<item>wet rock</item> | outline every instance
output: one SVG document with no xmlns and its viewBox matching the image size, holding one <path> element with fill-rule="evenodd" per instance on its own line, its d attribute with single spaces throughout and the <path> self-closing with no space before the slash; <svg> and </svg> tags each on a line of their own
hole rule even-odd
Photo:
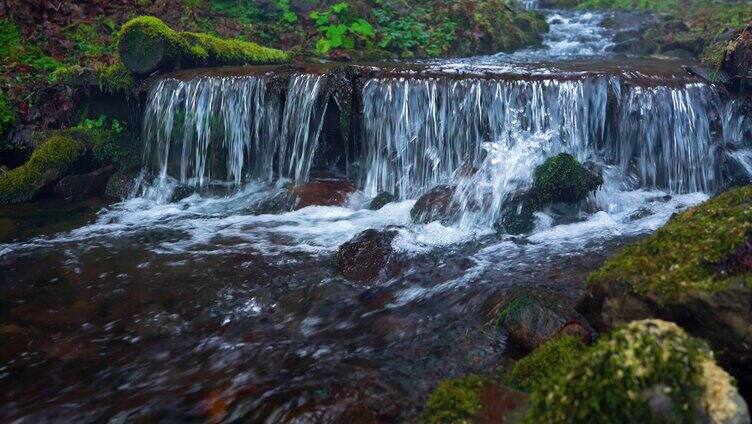
<svg viewBox="0 0 752 424">
<path fill-rule="evenodd" d="M 654 213 L 651 209 L 644 207 L 642 207 L 632 213 L 628 216 L 626 221 L 628 222 L 632 222 L 645 218 L 654 214 Z"/>
<path fill-rule="evenodd" d="M 318 180 L 313 180 L 309 182 L 291 189 L 298 198 L 296 209 L 301 209 L 308 206 L 339 206 L 344 204 L 347 200 L 348 195 L 355 191 L 353 184 L 349 180 L 337 179 L 322 179 Z"/>
<path fill-rule="evenodd" d="M 696 54 L 691 51 L 684 49 L 678 48 L 676 49 L 671 49 L 662 51 L 661 55 L 667 57 L 687 60 L 691 60 L 696 58 Z"/>
<path fill-rule="evenodd" d="M 511 423 L 520 422 L 526 410 L 528 397 L 525 393 L 514 390 L 486 377 L 472 374 L 460 378 L 443 380 L 431 394 L 426 403 L 420 422 L 433 423 Z"/>
<path fill-rule="evenodd" d="M 494 227 L 498 232 L 508 234 L 517 235 L 530 233 L 534 229 L 535 220 L 534 213 L 537 207 L 537 203 L 532 195 L 531 191 L 521 191 L 513 196 L 503 205 L 499 220 L 495 223 Z"/>
<path fill-rule="evenodd" d="M 448 223 L 454 220 L 458 217 L 460 211 L 459 206 L 454 200 L 455 187 L 441 185 L 435 187 L 420 197 L 411 210 L 411 216 L 414 223 L 429 223 L 435 221 L 440 221 L 443 223 Z"/>
<path fill-rule="evenodd" d="M 272 196 L 262 200 L 250 208 L 252 213 L 257 215 L 270 214 L 276 214 L 288 212 L 294 210 L 298 199 L 296 194 L 289 189 L 283 189 Z"/>
<path fill-rule="evenodd" d="M 534 178 L 533 193 L 539 205 L 561 202 L 572 203 L 584 200 L 590 192 L 597 190 L 603 183 L 602 177 L 578 162 L 573 156 L 566 153 L 562 153 L 547 160 L 535 169 Z"/>
<path fill-rule="evenodd" d="M 613 43 L 622 43 L 627 41 L 636 40 L 640 39 L 642 35 L 640 31 L 636 30 L 630 30 L 626 31 L 623 31 L 616 34 L 613 39 Z"/>
<path fill-rule="evenodd" d="M 194 194 L 196 192 L 196 188 L 192 186 L 186 185 L 179 185 L 174 189 L 169 202 L 173 203 L 178 202 L 187 198 Z"/>
<path fill-rule="evenodd" d="M 724 51 L 723 58 L 720 65 L 720 69 L 734 78 L 729 86 L 734 92 L 749 92 L 752 88 L 752 25 L 748 25 L 739 36 L 727 44 Z"/>
<path fill-rule="evenodd" d="M 396 201 L 397 197 L 392 194 L 388 192 L 381 192 L 375 197 L 371 200 L 368 209 L 373 210 L 378 210 L 388 204 Z"/>
<path fill-rule="evenodd" d="M 369 229 L 357 235 L 352 239 L 339 247 L 336 257 L 338 269 L 344 277 L 353 282 L 367 284 L 376 279 L 387 266 L 393 253 L 392 242 L 398 233 L 395 229 L 381 230 Z"/>
<path fill-rule="evenodd" d="M 98 197 L 104 195 L 108 181 L 115 171 L 115 167 L 111 165 L 86 174 L 69 176 L 63 178 L 55 185 L 54 192 L 56 196 L 69 201 L 82 200 L 91 197 Z"/>
<path fill-rule="evenodd" d="M 497 321 L 508 333 L 510 337 L 517 345 L 525 350 L 533 350 L 555 336 L 564 335 L 569 335 L 579 339 L 584 343 L 589 344 L 595 334 L 593 330 L 583 316 L 553 293 L 545 290 L 535 290 L 521 289 L 511 293 L 510 297 L 498 306 Z"/>
<path fill-rule="evenodd" d="M 105 198 L 119 201 L 127 199 L 132 194 L 134 190 L 139 171 L 137 170 L 121 170 L 114 173 L 107 182 L 104 193 Z"/>
</svg>

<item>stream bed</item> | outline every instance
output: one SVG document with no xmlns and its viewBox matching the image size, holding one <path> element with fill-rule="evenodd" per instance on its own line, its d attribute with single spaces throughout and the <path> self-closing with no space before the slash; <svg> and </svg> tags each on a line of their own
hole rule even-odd
<svg viewBox="0 0 752 424">
<path fill-rule="evenodd" d="M 752 171 L 752 154 L 742 140 L 749 139 L 752 123 L 715 87 L 684 72 L 680 61 L 614 57 L 608 50 L 612 34 L 600 27 L 605 14 L 547 11 L 551 32 L 540 49 L 466 59 L 371 65 L 352 83 L 355 109 L 348 128 L 353 142 L 344 150 L 327 112 L 347 110 L 336 97 L 327 97 L 328 66 L 292 72 L 278 97 L 274 70 L 228 69 L 213 73 L 198 70 L 167 76 L 152 83 L 144 116 L 145 167 L 129 200 L 106 205 L 88 204 L 59 212 L 71 221 L 50 225 L 43 209 L 9 208 L 0 212 L 0 223 L 23 229 L 0 237 L 0 368 L 0 417 L 9 422 L 186 422 L 411 422 L 439 380 L 471 372 L 488 372 L 509 360 L 514 347 L 493 325 L 493 304 L 515 287 L 546 289 L 572 304 L 582 295 L 584 278 L 624 244 L 652 233 L 678 211 L 702 202 L 737 175 Z M 533 232 L 526 236 L 499 234 L 493 227 L 505 198 L 531 184 L 534 167 L 564 151 L 600 170 L 605 184 L 575 211 L 548 210 L 537 214 Z M 336 269 L 335 254 L 339 246 L 369 228 L 397 228 L 392 247 L 400 259 L 397 271 L 366 285 L 349 282 Z M 323 175 L 351 180 L 355 188 L 343 204 L 271 212 L 258 207 L 287 189 Z M 461 212 L 458 222 L 413 224 L 410 212 L 419 196 L 440 183 L 456 186 Z M 381 192 L 391 192 L 396 199 L 379 210 L 369 210 L 368 201 Z"/>
</svg>

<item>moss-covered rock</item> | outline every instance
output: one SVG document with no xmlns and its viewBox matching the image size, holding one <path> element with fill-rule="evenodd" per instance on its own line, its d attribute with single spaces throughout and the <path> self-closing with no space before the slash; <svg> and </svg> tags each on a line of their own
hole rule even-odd
<svg viewBox="0 0 752 424">
<path fill-rule="evenodd" d="M 577 161 L 571 154 L 562 153 L 558 155 L 548 159 L 541 165 L 537 167 L 534 173 L 534 182 L 533 189 L 538 203 L 543 204 L 559 202 L 573 203 L 585 199 L 589 193 L 601 186 L 603 182 L 602 177 L 590 171 Z"/>
<path fill-rule="evenodd" d="M 83 151 L 82 144 L 69 137 L 57 135 L 50 138 L 40 145 L 32 154 L 29 160 L 23 165 L 0 176 L 0 203 L 18 203 L 28 201 L 34 198 L 43 187 L 61 177 L 73 164 Z"/>
<path fill-rule="evenodd" d="M 579 338 L 564 335 L 548 341 L 526 356 L 515 363 L 511 370 L 506 375 L 504 380 L 509 386 L 522 391 L 528 392 L 550 381 L 564 368 L 577 361 L 584 351 L 586 347 Z"/>
<path fill-rule="evenodd" d="M 137 74 L 148 74 L 156 70 L 183 67 L 236 65 L 277 63 L 288 59 L 288 54 L 279 50 L 263 47 L 251 42 L 236 40 L 227 40 L 205 34 L 175 31 L 158 18 L 149 16 L 142 16 L 130 20 L 121 27 L 118 37 L 118 49 L 122 63 L 130 70 Z"/>
<path fill-rule="evenodd" d="M 698 206 L 678 214 L 649 238 L 627 246 L 588 278 L 588 295 L 580 309 L 597 328 L 606 329 L 637 319 L 656 317 L 677 322 L 693 334 L 708 340 L 720 355 L 720 360 L 731 369 L 740 369 L 738 375 L 747 384 L 752 383 L 752 324 L 748 313 L 752 308 L 752 263 L 749 259 L 752 252 L 752 185 L 732 189 Z"/>
<path fill-rule="evenodd" d="M 112 65 L 98 68 L 85 68 L 77 65 L 63 66 L 51 73 L 48 79 L 52 84 L 62 84 L 74 86 L 98 86 L 103 92 L 110 93 L 126 93 L 133 89 L 135 83 L 134 74 L 121 63 L 117 63 Z"/>
<path fill-rule="evenodd" d="M 495 380 L 477 375 L 471 374 L 460 378 L 443 380 L 429 396 L 419 422 L 433 424 L 456 423 L 506 423 L 517 422 L 523 414 L 527 401 L 527 396 L 523 393 L 507 388 Z"/>
<path fill-rule="evenodd" d="M 564 365 L 560 372 L 534 389 L 525 422 L 536 423 L 559 423 L 582 422 L 614 423 L 627 422 L 654 423 L 678 423 L 709 422 L 716 423 L 749 422 L 748 408 L 735 389 L 732 378 L 715 364 L 712 354 L 704 343 L 687 335 L 682 329 L 673 323 L 657 320 L 644 320 L 631 323 L 604 338 L 574 361 Z"/>
</svg>

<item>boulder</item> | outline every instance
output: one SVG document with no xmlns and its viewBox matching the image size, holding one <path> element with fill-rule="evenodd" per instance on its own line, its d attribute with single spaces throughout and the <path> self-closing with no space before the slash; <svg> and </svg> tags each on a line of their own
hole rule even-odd
<svg viewBox="0 0 752 424">
<path fill-rule="evenodd" d="M 524 357 L 517 361 L 504 377 L 504 382 L 514 388 L 525 392 L 529 392 L 542 385 L 554 378 L 572 362 L 576 361 L 586 350 L 586 346 L 580 339 L 567 335 L 562 335 L 548 341 Z"/>
<path fill-rule="evenodd" d="M 308 206 L 341 206 L 346 202 L 349 195 L 356 190 L 353 185 L 349 180 L 339 179 L 320 179 L 314 180 L 307 183 L 294 187 L 292 191 L 298 198 L 296 209 L 301 209 Z"/>
<path fill-rule="evenodd" d="M 135 170 L 121 170 L 114 173 L 107 182 L 104 193 L 104 198 L 120 201 L 124 200 L 131 196 L 133 193 L 139 173 L 139 171 L 134 169 Z"/>
<path fill-rule="evenodd" d="M 531 190 L 523 190 L 514 195 L 502 205 L 502 211 L 499 218 L 494 227 L 498 232 L 507 234 L 518 235 L 530 233 L 534 229 L 535 220 L 534 213 L 538 207 L 538 205 L 534 197 Z"/>
<path fill-rule="evenodd" d="M 578 162 L 571 154 L 562 153 L 554 157 L 548 159 L 534 171 L 533 195 L 539 205 L 561 202 L 568 203 L 578 202 L 585 199 L 589 193 L 598 189 L 603 183 L 602 177 Z"/>
<path fill-rule="evenodd" d="M 448 223 L 454 220 L 458 217 L 460 210 L 459 205 L 454 200 L 455 187 L 443 185 L 439 185 L 430 190 L 419 198 L 411 210 L 411 216 L 414 223 L 429 223 L 435 221 L 440 221 L 443 223 Z"/>
<path fill-rule="evenodd" d="M 100 197 L 104 195 L 110 177 L 114 174 L 115 170 L 114 166 L 110 165 L 86 174 L 68 176 L 61 179 L 56 185 L 54 189 L 55 195 L 68 201 L 77 201 L 92 197 Z"/>
<path fill-rule="evenodd" d="M 719 359 L 744 385 L 752 385 L 752 323 L 749 313 L 752 308 L 752 287 L 749 282 L 752 275 L 752 215 L 748 212 L 752 206 L 752 185 L 731 189 L 701 205 L 678 214 L 650 237 L 627 246 L 588 277 L 587 295 L 578 308 L 598 330 L 606 330 L 633 320 L 654 317 L 676 322 L 692 334 L 706 339 L 719 354 Z"/>
<path fill-rule="evenodd" d="M 378 277 L 387 266 L 393 253 L 392 242 L 398 233 L 395 229 L 379 230 L 369 229 L 362 232 L 349 241 L 339 247 L 336 257 L 337 266 L 341 274 L 350 281 L 355 283 L 366 284 L 370 283 Z"/>
<path fill-rule="evenodd" d="M 472 374 L 459 378 L 441 381 L 429 397 L 419 421 L 432 424 L 449 423 L 511 423 L 520 422 L 525 412 L 528 397 L 525 393 L 514 390 L 486 377 Z"/>
<path fill-rule="evenodd" d="M 499 304 L 496 308 L 496 321 L 500 327 L 504 329 L 519 348 L 530 351 L 535 349 L 556 336 L 569 335 L 579 339 L 584 343 L 589 343 L 594 338 L 595 333 L 583 316 L 553 293 L 542 289 L 520 289 L 512 292 L 509 297 Z"/>
<path fill-rule="evenodd" d="M 390 203 L 394 202 L 398 200 L 396 196 L 388 192 L 381 192 L 371 200 L 369 204 L 368 209 L 373 210 L 378 210 Z"/>
<path fill-rule="evenodd" d="M 574 360 L 564 364 L 556 377 L 544 381 L 532 390 L 526 422 L 566 423 L 577 417 L 577 422 L 687 422 L 710 423 L 750 423 L 748 407 L 739 394 L 730 375 L 715 363 L 712 353 L 702 341 L 689 336 L 676 324 L 659 320 L 642 320 L 630 323 L 598 341 Z"/>
</svg>

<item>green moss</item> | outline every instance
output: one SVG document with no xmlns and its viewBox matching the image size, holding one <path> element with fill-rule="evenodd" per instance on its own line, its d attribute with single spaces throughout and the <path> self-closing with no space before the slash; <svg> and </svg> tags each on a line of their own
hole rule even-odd
<svg viewBox="0 0 752 424">
<path fill-rule="evenodd" d="M 116 119 L 109 120 L 103 115 L 96 119 L 85 119 L 76 126 L 61 131 L 62 135 L 75 139 L 91 150 L 92 156 L 97 166 L 115 165 L 116 169 L 127 169 L 137 165 L 138 158 L 133 145 L 133 136 L 125 124 Z"/>
<path fill-rule="evenodd" d="M 705 392 L 702 365 L 711 355 L 704 343 L 690 337 L 675 324 L 657 320 L 635 321 L 604 338 L 574 361 L 564 365 L 560 373 L 536 387 L 531 395 L 531 404 L 525 421 L 531 423 L 565 423 L 574 422 L 617 423 L 624 422 L 657 423 L 673 422 L 690 423 L 695 421 L 697 406 L 701 404 Z M 659 390 L 670 399 L 669 411 L 659 414 L 651 409 L 648 400 L 650 390 Z"/>
<path fill-rule="evenodd" d="M 123 64 L 118 62 L 118 63 L 100 68 L 98 71 L 99 82 L 100 88 L 104 91 L 112 93 L 128 91 L 132 89 L 135 83 L 133 73 L 128 70 Z"/>
<path fill-rule="evenodd" d="M 653 293 L 658 300 L 670 301 L 689 291 L 700 291 L 717 290 L 727 287 L 733 282 L 740 282 L 752 287 L 752 276 L 745 274 L 731 276 L 718 270 L 716 266 L 749 240 L 749 232 L 752 228 L 752 185 L 729 190 L 701 205 L 683 212 L 676 216 L 649 238 L 626 247 L 587 278 L 590 284 L 626 284 L 629 289 L 640 294 Z"/>
<path fill-rule="evenodd" d="M 15 62 L 32 67 L 39 72 L 46 72 L 53 71 L 61 65 L 57 60 L 45 53 L 34 43 L 30 40 L 25 39 L 21 34 L 17 25 L 9 19 L 0 19 L 0 62 L 8 61 Z"/>
<path fill-rule="evenodd" d="M 14 109 L 2 90 L 0 90 L 0 149 L 4 144 L 3 137 L 7 132 L 16 122 L 16 115 Z"/>
<path fill-rule="evenodd" d="M 31 200 L 46 183 L 62 175 L 74 162 L 79 156 L 82 151 L 82 144 L 71 138 L 59 135 L 55 135 L 44 142 L 33 152 L 29 160 L 23 165 L 10 171 L 0 177 L 0 203 L 17 203 Z"/>
<path fill-rule="evenodd" d="M 585 349 L 585 345 L 578 339 L 571 336 L 560 336 L 547 342 L 517 362 L 505 377 L 504 381 L 513 388 L 524 391 L 530 391 L 553 379 L 562 369 L 577 361 Z"/>
<path fill-rule="evenodd" d="M 453 423 L 469 421 L 473 421 L 481 409 L 480 393 L 487 383 L 486 378 L 471 374 L 460 378 L 441 381 L 428 398 L 424 411 L 421 417 L 421 422 L 432 424 L 445 423 Z"/>
<path fill-rule="evenodd" d="M 590 172 L 571 155 L 566 153 L 562 153 L 554 157 L 548 159 L 541 165 L 537 167 L 534 173 L 534 183 L 533 188 L 535 196 L 540 204 L 556 202 L 575 202 L 586 198 L 589 192 L 596 190 L 603 182 L 601 177 Z"/>
<path fill-rule="evenodd" d="M 192 46 L 192 52 L 197 55 L 196 60 L 204 60 L 209 64 L 234 65 L 271 63 L 284 61 L 289 58 L 286 53 L 276 49 L 263 47 L 255 43 L 238 40 L 226 40 L 206 34 L 183 32 L 180 36 Z"/>
<path fill-rule="evenodd" d="M 288 59 L 288 54 L 279 50 L 262 47 L 255 43 L 238 40 L 227 40 L 206 34 L 175 31 L 157 18 L 150 16 L 140 16 L 129 21 L 122 26 L 118 35 L 119 51 L 124 64 L 135 71 L 148 72 L 155 68 L 179 65 L 185 67 L 213 65 L 212 66 L 275 63 Z"/>
</svg>

